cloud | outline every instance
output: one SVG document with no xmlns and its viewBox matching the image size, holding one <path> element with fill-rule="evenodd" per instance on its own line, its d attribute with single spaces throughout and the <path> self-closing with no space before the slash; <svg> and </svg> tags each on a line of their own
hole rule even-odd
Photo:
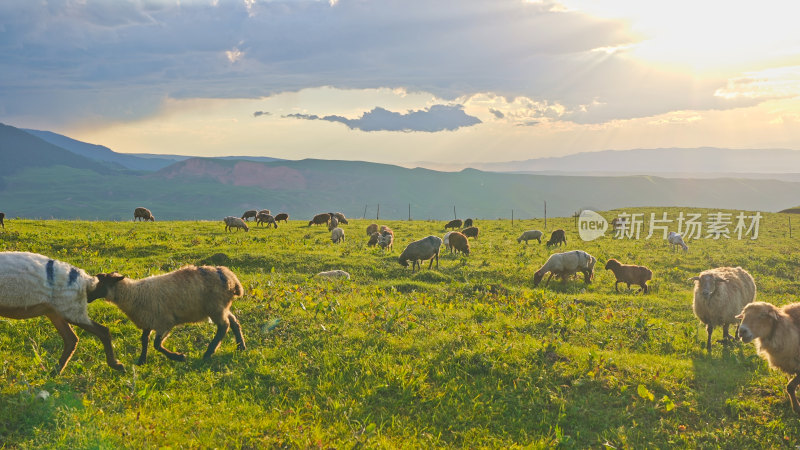
<svg viewBox="0 0 800 450">
<path fill-rule="evenodd" d="M 501 111 L 491 108 L 489 108 L 489 112 L 493 114 L 496 118 L 501 119 L 505 117 L 505 114 Z"/>
<path fill-rule="evenodd" d="M 268 116 L 272 114 L 270 112 L 260 111 L 255 111 L 253 114 L 254 117 L 258 117 L 263 115 L 264 116 Z"/>
<path fill-rule="evenodd" d="M 330 115 L 322 117 L 316 115 L 296 114 L 291 114 L 284 116 L 294 118 L 310 120 L 320 120 L 343 123 L 351 129 L 357 129 L 363 131 L 395 131 L 412 132 L 416 131 L 425 132 L 453 131 L 463 127 L 468 127 L 481 123 L 480 119 L 466 114 L 461 105 L 434 105 L 422 110 L 410 111 L 404 114 L 390 111 L 380 107 L 376 107 L 372 110 L 363 114 L 359 119 L 350 119 L 336 115 Z"/>
</svg>

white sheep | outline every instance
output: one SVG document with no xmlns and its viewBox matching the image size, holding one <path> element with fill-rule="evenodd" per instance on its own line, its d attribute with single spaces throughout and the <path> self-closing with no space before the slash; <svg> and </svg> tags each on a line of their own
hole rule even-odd
<svg viewBox="0 0 800 450">
<path fill-rule="evenodd" d="M 714 326 L 723 326 L 723 342 L 731 339 L 728 329 L 730 324 L 738 323 L 736 317 L 746 305 L 755 301 L 756 293 L 756 286 L 752 277 L 747 271 L 740 267 L 720 267 L 701 272 L 698 276 L 693 277 L 688 281 L 695 281 L 693 305 L 693 312 L 699 320 L 706 325 L 707 333 L 707 351 L 711 352 L 711 339 Z"/>
<path fill-rule="evenodd" d="M 681 234 L 672 231 L 667 234 L 667 239 L 673 251 L 677 250 L 677 246 L 683 247 L 682 248 L 685 253 L 688 249 L 688 246 L 684 242 Z"/>
<path fill-rule="evenodd" d="M 334 244 L 338 243 L 345 240 L 345 233 L 343 229 L 338 227 L 331 229 L 331 239 Z"/>
<path fill-rule="evenodd" d="M 538 286 L 544 275 L 549 272 L 548 278 L 545 284 L 546 287 L 553 275 L 561 277 L 562 282 L 579 271 L 584 274 L 584 280 L 588 285 L 593 277 L 593 270 L 596 263 L 596 258 L 584 251 L 578 250 L 551 255 L 546 262 L 534 275 L 534 286 Z"/>
<path fill-rule="evenodd" d="M 452 248 L 450 248 L 450 244 L 449 240 L 450 236 L 454 231 L 449 231 L 444 234 L 443 239 L 443 245 L 450 250 L 450 253 L 454 253 Z"/>
<path fill-rule="evenodd" d="M 240 218 L 232 216 L 228 216 L 223 219 L 225 226 L 225 230 L 228 231 L 232 230 L 233 228 L 242 229 L 246 232 L 248 232 L 249 228 L 245 222 Z"/>
<path fill-rule="evenodd" d="M 742 321 L 736 334 L 746 343 L 755 340 L 755 345 L 759 355 L 767 360 L 772 368 L 780 370 L 790 375 L 794 375 L 793 379 L 787 384 L 786 389 L 793 411 L 800 416 L 800 405 L 796 397 L 796 390 L 800 382 L 800 303 L 793 303 L 779 308 L 771 304 L 763 302 L 753 302 L 744 307 L 743 311 L 736 318 Z"/>
<path fill-rule="evenodd" d="M 438 270 L 439 265 L 439 251 L 442 244 L 442 239 L 436 236 L 431 235 L 417 241 L 408 244 L 401 254 L 398 259 L 398 263 L 404 267 L 408 267 L 408 261 L 412 261 L 412 272 L 417 268 L 421 269 L 420 261 L 430 260 L 429 269 L 431 268 L 435 258 Z"/>
<path fill-rule="evenodd" d="M 543 235 L 542 231 L 538 230 L 528 230 L 523 232 L 521 236 L 517 238 L 518 244 L 524 240 L 527 246 L 528 240 L 537 240 L 541 245 L 541 239 Z"/>
<path fill-rule="evenodd" d="M 55 373 L 60 374 L 75 351 L 78 340 L 70 324 L 76 325 L 97 336 L 104 346 L 107 364 L 114 369 L 122 371 L 125 367 L 115 358 L 109 329 L 91 320 L 88 315 L 88 303 L 102 296 L 102 291 L 98 289 L 98 279 L 71 265 L 39 254 L 24 252 L 0 252 L 0 316 L 18 319 L 24 319 L 46 315 L 55 326 L 64 342 L 64 347 Z"/>
<path fill-rule="evenodd" d="M 198 267 L 190 265 L 169 273 L 136 280 L 127 278 L 119 273 L 101 274 L 96 275 L 99 281 L 98 290 L 103 289 L 103 297 L 120 308 L 136 326 L 143 330 L 141 338 L 142 350 L 137 364 L 142 365 L 146 360 L 150 331 L 155 330 L 154 348 L 175 361 L 185 361 L 185 355 L 167 350 L 162 345 L 175 325 L 186 323 L 203 321 L 209 318 L 217 325 L 217 331 L 203 357 L 208 359 L 216 350 L 229 328 L 233 329 L 239 350 L 246 349 L 239 322 L 229 310 L 233 299 L 243 295 L 243 288 L 236 275 L 224 266 L 204 266 Z"/>
<path fill-rule="evenodd" d="M 350 279 L 350 274 L 343 270 L 333 270 L 320 272 L 315 276 L 322 278 L 333 279 Z"/>
</svg>

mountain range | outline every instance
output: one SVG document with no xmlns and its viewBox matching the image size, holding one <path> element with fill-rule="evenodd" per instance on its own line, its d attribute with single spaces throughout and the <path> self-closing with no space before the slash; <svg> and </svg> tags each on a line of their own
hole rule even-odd
<svg viewBox="0 0 800 450">
<path fill-rule="evenodd" d="M 799 204 L 800 182 L 784 181 L 773 177 L 673 178 L 647 175 L 595 176 L 576 169 L 584 176 L 495 172 L 470 168 L 455 173 L 366 162 L 305 159 L 297 161 L 252 157 L 203 158 L 173 155 L 137 155 L 116 153 L 106 147 L 88 144 L 46 131 L 26 130 L 0 124 L 0 209 L 10 217 L 66 218 L 131 220 L 134 207 L 145 206 L 151 209 L 158 220 L 217 219 L 229 215 L 240 215 L 245 209 L 266 208 L 289 213 L 292 219 L 308 219 L 318 212 L 341 211 L 350 217 L 397 219 L 412 219 L 452 219 L 454 206 L 459 217 L 510 218 L 513 209 L 515 218 L 542 217 L 546 200 L 548 216 L 566 216 L 585 208 L 601 210 L 639 206 L 688 206 L 727 209 L 776 211 Z M 703 161 L 707 153 L 720 162 L 715 173 L 736 173 L 737 166 L 725 162 L 726 149 L 698 149 L 696 160 Z M 564 161 L 574 168 L 593 160 L 597 169 L 606 169 L 596 154 L 569 155 Z M 618 152 L 632 161 L 639 158 L 637 151 L 655 157 L 651 150 Z M 736 161 L 749 161 L 736 150 L 728 150 Z M 537 168 L 564 168 L 552 160 Z M 752 164 L 751 169 L 768 170 L 772 166 Z M 625 170 L 647 168 L 638 162 Z M 685 170 L 679 163 L 672 163 L 671 170 Z M 605 154 L 613 162 L 618 161 L 617 153 Z M 513 168 L 514 164 L 495 166 L 497 170 Z"/>
</svg>

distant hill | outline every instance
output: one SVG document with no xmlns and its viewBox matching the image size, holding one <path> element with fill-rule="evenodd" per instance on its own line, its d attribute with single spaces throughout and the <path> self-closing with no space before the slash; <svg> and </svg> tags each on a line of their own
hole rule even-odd
<svg viewBox="0 0 800 450">
<path fill-rule="evenodd" d="M 779 211 L 781 213 L 800 214 L 800 206 L 792 208 L 790 208 Z"/>
</svg>

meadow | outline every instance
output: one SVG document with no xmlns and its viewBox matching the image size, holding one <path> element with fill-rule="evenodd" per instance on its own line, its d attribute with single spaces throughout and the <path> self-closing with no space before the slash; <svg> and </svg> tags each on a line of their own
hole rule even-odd
<svg viewBox="0 0 800 450">
<path fill-rule="evenodd" d="M 692 314 L 692 275 L 719 265 L 743 266 L 755 277 L 759 300 L 781 305 L 796 301 L 800 283 L 799 230 L 789 238 L 788 215 L 763 213 L 757 240 L 732 238 L 691 240 L 688 253 L 674 252 L 659 237 L 615 240 L 608 236 L 589 242 L 580 241 L 574 218 L 548 219 L 546 230 L 566 229 L 567 246 L 554 251 L 534 242 L 518 244 L 515 239 L 524 229 L 546 229 L 542 220 L 476 220 L 481 236 L 471 240 L 471 256 L 451 256 L 443 247 L 439 267 L 414 273 L 396 262 L 406 244 L 429 234 L 444 235 L 444 221 L 378 221 L 395 229 L 395 248 L 390 253 L 366 246 L 368 220 L 350 220 L 344 244 L 332 245 L 327 230 L 294 220 L 273 230 L 253 226 L 250 232 L 225 233 L 222 221 L 124 222 L 7 219 L 5 230 L 0 230 L 0 250 L 38 252 L 73 264 L 91 273 L 116 271 L 135 278 L 163 273 L 188 264 L 227 265 L 237 274 L 246 291 L 231 307 L 241 323 L 248 350 L 239 352 L 230 333 L 210 360 L 200 358 L 216 329 L 210 322 L 177 326 L 165 347 L 187 353 L 188 361 L 178 364 L 151 350 L 147 365 L 136 366 L 140 332 L 115 306 L 100 299 L 89 306 L 91 318 L 111 328 L 116 353 L 127 370 L 121 374 L 107 367 L 99 341 L 81 329 L 77 351 L 61 376 L 49 375 L 62 349 L 62 340 L 47 318 L 0 321 L 0 446 L 12 448 L 272 447 L 369 448 L 467 447 L 693 447 L 758 448 L 800 444 L 800 425 L 784 392 L 787 376 L 769 369 L 750 344 L 721 345 L 717 329 L 711 355 L 704 350 L 706 330 Z M 586 286 L 580 278 L 533 287 L 533 273 L 555 251 L 586 250 L 598 259 L 594 281 Z M 637 289 L 613 291 L 614 275 L 602 268 L 609 258 L 650 267 L 654 273 L 649 295 L 636 294 Z M 312 275 L 330 269 L 344 269 L 353 276 L 350 281 L 324 281 Z M 636 208 L 626 212 L 668 212 L 673 219 L 681 211 L 705 214 L 716 211 L 669 208 Z M 609 220 L 621 211 L 602 212 Z"/>
</svg>

